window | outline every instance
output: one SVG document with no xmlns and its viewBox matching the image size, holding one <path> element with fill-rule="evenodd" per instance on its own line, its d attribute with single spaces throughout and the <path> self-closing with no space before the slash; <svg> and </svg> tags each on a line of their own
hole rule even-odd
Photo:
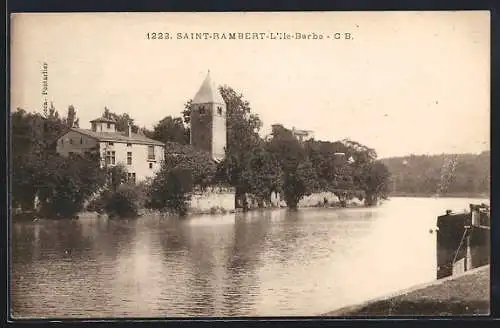
<svg viewBox="0 0 500 328">
<path fill-rule="evenodd" d="M 127 164 L 130 165 L 132 164 L 132 152 L 127 152 Z"/>
<path fill-rule="evenodd" d="M 80 140 L 80 144 L 83 144 L 83 137 L 81 137 Z"/>
<path fill-rule="evenodd" d="M 107 128 L 110 129 L 111 128 L 111 124 L 109 123 L 107 123 Z"/>
<path fill-rule="evenodd" d="M 127 179 L 128 183 L 135 184 L 136 182 L 136 173 L 127 173 Z"/>
<path fill-rule="evenodd" d="M 201 114 L 204 114 L 205 112 L 205 107 L 203 106 L 201 106 L 199 110 L 200 115 Z"/>
<path fill-rule="evenodd" d="M 222 115 L 222 107 L 217 107 L 217 111 L 218 115 Z"/>
<path fill-rule="evenodd" d="M 109 146 L 113 146 L 115 144 L 112 142 L 108 142 L 108 143 Z"/>
<path fill-rule="evenodd" d="M 74 152 L 68 152 L 68 154 L 71 158 L 74 154 Z"/>
<path fill-rule="evenodd" d="M 61 145 L 65 144 L 64 143 L 64 139 L 61 139 Z"/>
<path fill-rule="evenodd" d="M 149 168 L 152 169 L 153 167 L 153 163 L 149 163 Z"/>
<path fill-rule="evenodd" d="M 106 154 L 105 162 L 108 166 L 110 164 L 114 165 L 115 163 L 115 151 L 107 151 Z"/>
<path fill-rule="evenodd" d="M 73 144 L 73 141 L 70 137 L 69 142 L 71 144 Z"/>
<path fill-rule="evenodd" d="M 151 160 L 153 160 L 154 162 L 155 159 L 154 146 L 148 146 L 148 158 L 146 159 Z"/>
<path fill-rule="evenodd" d="M 94 123 L 92 123 L 92 130 L 95 131 L 96 131 L 96 124 Z"/>
<path fill-rule="evenodd" d="M 132 144 L 131 143 L 127 143 L 127 147 L 132 147 Z"/>
</svg>

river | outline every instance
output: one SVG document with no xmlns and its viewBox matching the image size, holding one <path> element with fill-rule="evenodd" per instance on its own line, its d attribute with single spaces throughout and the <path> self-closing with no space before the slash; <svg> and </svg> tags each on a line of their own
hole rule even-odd
<svg viewBox="0 0 500 328">
<path fill-rule="evenodd" d="M 376 208 L 326 209 L 312 208 L 291 212 L 283 209 L 213 216 L 198 216 L 183 220 L 155 217 L 143 217 L 137 220 L 119 221 L 102 218 L 83 218 L 72 221 L 43 220 L 36 222 L 15 222 L 11 227 L 11 307 L 14 318 L 69 318 L 225 316 L 313 316 L 436 279 L 436 234 L 430 231 L 436 226 L 436 217 L 450 208 L 461 213 L 471 202 L 478 203 L 486 200 L 459 198 L 392 198 Z"/>
</svg>

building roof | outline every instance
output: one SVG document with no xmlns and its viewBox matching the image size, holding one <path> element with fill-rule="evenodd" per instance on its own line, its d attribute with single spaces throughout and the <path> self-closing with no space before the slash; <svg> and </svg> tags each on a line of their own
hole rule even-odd
<svg viewBox="0 0 500 328">
<path fill-rule="evenodd" d="M 71 128 L 69 129 L 76 132 L 101 141 L 109 141 L 127 143 L 154 145 L 165 146 L 163 142 L 148 138 L 145 136 L 140 134 L 132 133 L 130 137 L 124 132 L 96 132 L 91 130 L 76 128 Z"/>
<path fill-rule="evenodd" d="M 100 117 L 95 119 L 89 122 L 92 122 L 90 123 L 97 122 L 112 123 L 116 123 L 116 120 L 112 118 L 110 118 Z"/>
<path fill-rule="evenodd" d="M 207 75 L 200 88 L 193 99 L 192 104 L 214 103 L 225 104 L 225 103 L 217 87 L 212 80 L 210 75 L 210 71 L 208 71 Z"/>
</svg>

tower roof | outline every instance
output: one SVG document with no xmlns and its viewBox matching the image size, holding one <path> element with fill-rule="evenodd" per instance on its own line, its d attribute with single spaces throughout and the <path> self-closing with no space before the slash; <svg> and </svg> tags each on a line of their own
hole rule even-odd
<svg viewBox="0 0 500 328">
<path fill-rule="evenodd" d="M 213 82 L 210 76 L 210 71 L 208 71 L 207 75 L 200 88 L 193 99 L 192 104 L 213 103 L 218 103 L 223 104 L 225 103 L 221 95 L 216 86 Z"/>
</svg>

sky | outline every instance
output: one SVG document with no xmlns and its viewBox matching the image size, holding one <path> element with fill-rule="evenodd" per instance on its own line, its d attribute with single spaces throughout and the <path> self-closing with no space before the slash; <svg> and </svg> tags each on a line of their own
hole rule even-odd
<svg viewBox="0 0 500 328">
<path fill-rule="evenodd" d="M 105 106 L 117 113 L 129 113 L 138 125 L 151 128 L 166 115 L 180 116 L 185 102 L 194 97 L 209 70 L 215 84 L 230 86 L 242 94 L 263 122 L 262 135 L 269 133 L 272 124 L 280 123 L 289 128 L 312 130 L 316 139 L 333 141 L 349 138 L 374 148 L 380 157 L 401 156 L 412 154 L 477 153 L 490 149 L 490 19 L 488 11 L 467 11 L 437 12 L 329 12 L 291 13 L 97 13 L 15 14 L 11 18 L 11 111 L 19 107 L 31 111 L 41 111 L 44 101 L 52 102 L 62 115 L 70 105 L 74 105 L 82 128 L 90 128 L 89 121 L 101 115 Z M 264 39 L 218 40 L 177 39 L 177 33 L 216 33 L 263 33 Z M 170 40 L 148 39 L 147 34 L 169 32 Z M 323 35 L 323 39 L 295 39 L 296 33 Z M 47 94 L 42 95 L 43 69 L 46 62 Z M 290 39 L 271 39 L 279 33 L 286 33 L 295 37 Z"/>
</svg>

